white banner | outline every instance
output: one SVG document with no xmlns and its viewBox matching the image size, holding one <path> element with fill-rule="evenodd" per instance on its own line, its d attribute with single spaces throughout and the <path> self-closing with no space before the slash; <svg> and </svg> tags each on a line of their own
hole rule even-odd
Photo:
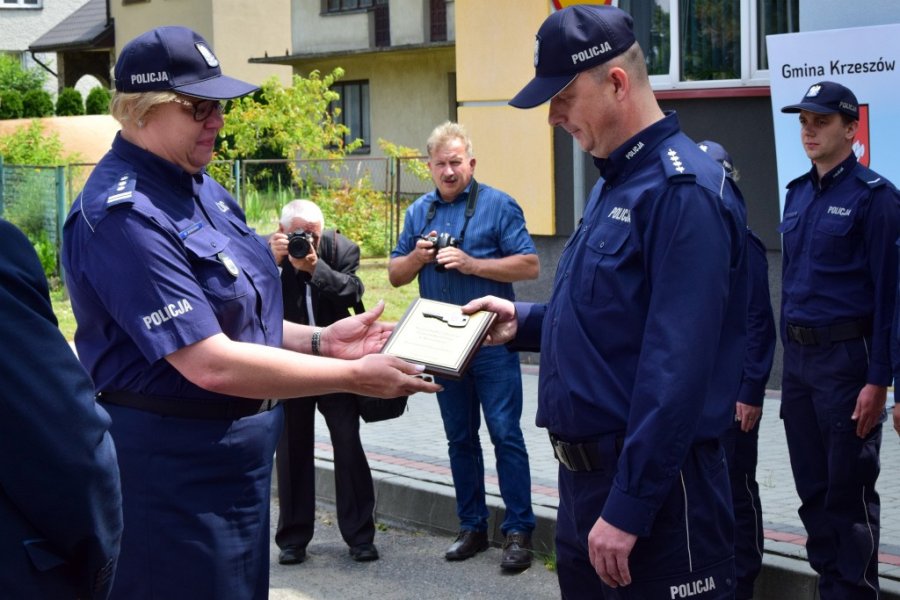
<svg viewBox="0 0 900 600">
<path fill-rule="evenodd" d="M 780 194 L 780 205 L 783 213 L 786 184 L 809 170 L 811 165 L 801 144 L 798 115 L 781 113 L 782 106 L 799 103 L 811 85 L 820 81 L 835 81 L 849 88 L 855 94 L 860 105 L 860 126 L 854 148 L 860 162 L 892 181 L 896 185 L 900 185 L 900 103 L 896 100 L 900 85 L 900 24 L 886 25 L 766 36 L 767 44 L 777 164 Z"/>
</svg>

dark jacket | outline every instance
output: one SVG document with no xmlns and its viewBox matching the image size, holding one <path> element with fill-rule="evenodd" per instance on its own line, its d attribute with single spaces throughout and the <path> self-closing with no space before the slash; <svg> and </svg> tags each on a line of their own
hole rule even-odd
<svg viewBox="0 0 900 600">
<path fill-rule="evenodd" d="M 310 286 L 316 326 L 326 326 L 351 314 L 351 308 L 358 312 L 363 310 L 361 299 L 364 291 L 364 285 L 356 273 L 360 263 L 360 251 L 359 246 L 334 230 L 325 229 L 320 240 L 318 251 L 319 259 L 313 276 L 301 271 L 295 271 L 286 257 L 283 261 L 281 277 L 285 320 L 302 324 L 309 324 L 305 300 L 306 288 Z"/>
<path fill-rule="evenodd" d="M 107 413 L 95 402 L 92 382 L 58 328 L 49 298 L 47 282 L 37 256 L 27 238 L 10 223 L 0 220 L 0 380 L 3 384 L 0 396 L 0 589 L 4 598 L 107 598 L 110 589 L 120 546 L 122 527 L 121 492 L 115 449 L 108 431 L 111 422 Z"/>
</svg>

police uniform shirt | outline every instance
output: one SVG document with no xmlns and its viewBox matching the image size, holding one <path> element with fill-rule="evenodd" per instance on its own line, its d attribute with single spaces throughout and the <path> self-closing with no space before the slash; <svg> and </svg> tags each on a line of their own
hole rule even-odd
<svg viewBox="0 0 900 600">
<path fill-rule="evenodd" d="M 747 343 L 742 380 L 737 401 L 744 404 L 754 406 L 763 406 L 765 388 L 773 364 L 776 341 L 774 318 L 768 282 L 768 267 L 765 245 L 749 228 L 747 234 L 747 250 L 746 261 L 748 272 L 749 289 L 748 294 Z"/>
<path fill-rule="evenodd" d="M 809 327 L 821 327 L 861 319 L 872 319 L 872 340 L 866 382 L 887 387 L 893 381 L 890 355 L 891 327 L 897 282 L 897 251 L 895 246 L 900 220 L 897 190 L 890 182 L 873 171 L 859 164 L 852 152 L 844 161 L 820 179 L 814 167 L 806 174 L 789 183 L 782 223 L 779 230 L 783 235 L 782 335 L 788 323 Z"/>
<path fill-rule="evenodd" d="M 222 332 L 232 340 L 279 346 L 282 341 L 282 308 L 277 267 L 267 248 L 246 224 L 243 213 L 224 188 L 203 172 L 195 176 L 117 136 L 110 150 L 97 166 L 73 206 L 65 224 L 63 259 L 73 310 L 79 323 L 76 338 L 77 349 L 98 390 L 133 392 L 195 398 L 219 397 L 188 382 L 163 357 L 179 349 Z"/>
<path fill-rule="evenodd" d="M 479 182 L 476 210 L 468 222 L 460 249 L 474 259 L 500 258 L 512 255 L 536 254 L 536 249 L 526 227 L 523 212 L 513 198 L 501 191 Z M 459 238 L 466 222 L 465 213 L 472 182 L 452 203 L 443 202 L 437 190 L 421 196 L 406 211 L 403 230 L 390 257 L 405 256 L 413 250 L 420 235 L 426 235 L 432 230 Z M 424 265 L 418 275 L 420 293 L 424 298 L 462 305 L 477 297 L 492 295 L 512 300 L 514 296 L 513 283 L 500 282 L 473 275 L 466 275 L 452 268 L 439 273 L 435 268 L 436 263 Z M 436 203 L 434 217 L 429 221 L 427 217 L 432 203 Z"/>
<path fill-rule="evenodd" d="M 533 340 L 540 327 L 541 371 L 537 424 L 570 443 L 591 440 L 606 434 L 625 434 L 614 483 L 602 514 L 605 520 L 626 531 L 648 536 L 657 511 L 669 492 L 692 443 L 718 439 L 731 422 L 744 359 L 748 279 L 743 257 L 746 229 L 740 204 L 725 179 L 723 168 L 680 131 L 676 115 L 669 114 L 615 150 L 607 160 L 595 160 L 603 176 L 592 191 L 581 223 L 562 252 L 549 305 L 519 305 L 519 331 L 524 340 Z"/>
</svg>

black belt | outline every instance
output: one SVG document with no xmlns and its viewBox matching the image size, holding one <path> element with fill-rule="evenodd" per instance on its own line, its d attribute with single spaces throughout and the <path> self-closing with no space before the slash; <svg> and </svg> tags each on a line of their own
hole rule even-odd
<svg viewBox="0 0 900 600">
<path fill-rule="evenodd" d="M 116 392 L 101 392 L 97 394 L 97 401 L 104 403 L 131 408 L 164 416 L 192 419 L 233 420 L 269 411 L 278 405 L 278 400 L 225 399 L 218 400 L 178 398 L 138 394 L 122 391 Z"/>
<path fill-rule="evenodd" d="M 856 339 L 871 335 L 871 322 L 867 320 L 857 320 L 824 327 L 805 327 L 788 323 L 786 329 L 788 339 L 800 345 L 824 345 Z"/>
<path fill-rule="evenodd" d="M 600 440 L 580 443 L 571 443 L 563 441 L 551 433 L 550 440 L 557 460 L 570 471 L 593 471 L 614 465 L 616 461 L 624 443 L 624 434 L 609 435 Z"/>
</svg>

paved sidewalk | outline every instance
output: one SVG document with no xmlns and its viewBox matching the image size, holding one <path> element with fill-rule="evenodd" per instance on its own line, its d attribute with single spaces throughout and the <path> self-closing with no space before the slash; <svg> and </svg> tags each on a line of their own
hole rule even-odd
<svg viewBox="0 0 900 600">
<path fill-rule="evenodd" d="M 367 452 L 379 495 L 376 511 L 380 519 L 399 519 L 434 530 L 455 533 L 457 525 L 447 447 L 436 399 L 433 395 L 420 394 L 410 398 L 408 412 L 400 418 L 379 423 L 361 423 L 362 440 Z M 776 391 L 767 393 L 760 433 L 758 474 L 765 527 L 765 569 L 757 588 L 757 597 L 814 598 L 814 575 L 805 562 L 805 532 L 797 514 L 799 502 L 794 488 L 782 424 L 779 418 L 780 394 Z M 533 504 L 539 520 L 536 547 L 552 548 L 552 531 L 558 499 L 556 480 L 557 464 L 548 441 L 546 431 L 535 426 L 538 371 L 536 366 L 523 365 L 524 403 L 522 426 L 530 460 Z M 881 525 L 880 570 L 884 598 L 900 598 L 900 442 L 889 421 L 883 429 L 882 468 L 877 487 L 881 497 Z M 324 419 L 317 412 L 316 433 L 316 454 L 319 471 L 317 492 L 325 501 L 333 498 L 333 488 L 329 489 L 332 450 Z M 499 514 L 501 507 L 492 448 L 486 429 L 482 426 L 482 446 L 485 452 L 485 468 L 489 501 Z M 785 592 L 760 595 L 761 587 Z M 499 540 L 498 524 L 493 523 L 495 540 Z M 785 578 L 791 580 L 792 592 L 786 588 Z"/>
</svg>

